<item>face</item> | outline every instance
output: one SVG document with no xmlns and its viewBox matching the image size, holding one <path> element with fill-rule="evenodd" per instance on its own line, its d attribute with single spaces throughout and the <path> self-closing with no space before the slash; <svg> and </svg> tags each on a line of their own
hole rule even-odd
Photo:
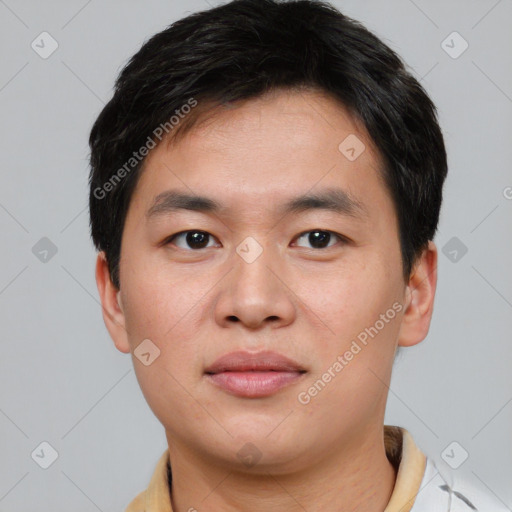
<svg viewBox="0 0 512 512">
<path fill-rule="evenodd" d="M 103 304 L 112 311 L 106 323 L 119 351 L 131 352 L 138 381 L 151 409 L 164 426 L 171 446 L 208 457 L 226 466 L 243 464 L 240 454 L 262 453 L 258 468 L 285 471 L 305 467 L 331 455 L 348 440 L 359 441 L 368 432 L 382 424 L 391 369 L 397 344 L 415 329 L 414 343 L 421 340 L 429 326 L 403 320 L 417 301 L 403 278 L 397 220 L 392 200 L 382 180 L 379 157 L 367 133 L 338 102 L 317 92 L 281 92 L 218 111 L 209 121 L 199 124 L 173 145 L 158 145 L 147 157 L 144 170 L 131 201 L 123 233 L 120 269 L 121 290 L 117 294 L 98 278 Z M 302 371 L 254 372 L 217 372 L 214 377 L 206 372 L 218 358 L 236 350 L 255 354 L 268 350 L 293 360 Z M 108 290 L 120 302 L 118 307 L 108 303 Z M 197 198 L 194 203 L 178 197 L 178 193 Z"/>
</svg>

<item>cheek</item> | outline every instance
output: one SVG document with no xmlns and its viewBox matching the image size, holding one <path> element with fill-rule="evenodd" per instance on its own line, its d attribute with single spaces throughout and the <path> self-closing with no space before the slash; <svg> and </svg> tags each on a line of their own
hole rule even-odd
<svg viewBox="0 0 512 512">
<path fill-rule="evenodd" d="M 178 272 L 169 272 L 169 266 L 159 265 L 142 255 L 134 255 L 131 260 L 137 263 L 136 267 L 126 260 L 126 274 L 123 283 L 124 290 L 123 301 L 127 330 L 132 354 L 143 340 L 148 339 L 157 346 L 161 353 L 151 366 L 145 367 L 138 362 L 134 353 L 134 364 L 141 367 L 139 372 L 142 386 L 147 378 L 145 369 L 163 367 L 160 375 L 151 375 L 152 382 L 147 384 L 158 387 L 165 385 L 167 378 L 168 384 L 173 385 L 174 380 L 169 374 L 185 385 L 192 383 L 202 371 L 203 355 L 201 344 L 201 326 L 206 321 L 208 294 L 204 293 L 214 285 L 214 275 L 202 280 L 190 273 Z"/>
<path fill-rule="evenodd" d="M 316 314 L 323 322 L 323 329 L 329 334 L 342 342 L 354 337 L 366 328 L 372 325 L 391 307 L 397 296 L 394 277 L 384 270 L 378 261 L 362 263 L 362 259 L 325 275 L 318 274 L 312 277 L 301 276 L 303 283 L 300 287 L 303 291 L 301 297 L 309 309 Z"/>
<path fill-rule="evenodd" d="M 319 284 L 313 285 L 313 279 L 308 294 L 310 307 L 320 316 L 329 329 L 322 329 L 326 336 L 318 336 L 314 345 L 314 355 L 319 362 L 318 372 L 312 380 L 322 391 L 315 400 L 319 409 L 318 414 L 333 415 L 343 424 L 346 413 L 364 422 L 365 414 L 382 406 L 382 396 L 386 388 L 382 381 L 388 380 L 393 361 L 395 347 L 400 325 L 401 316 L 396 283 L 400 276 L 385 269 L 381 260 L 375 259 L 372 265 L 359 262 L 345 272 L 339 272 Z M 338 404 L 340 408 L 331 408 L 332 404 Z"/>
<path fill-rule="evenodd" d="M 173 417 L 178 416 L 192 418 L 201 417 L 201 412 L 194 404 L 189 394 L 202 370 L 202 353 L 197 339 L 197 315 L 201 310 L 201 298 L 204 294 L 204 288 L 196 286 L 183 276 L 165 276 L 154 267 L 145 269 L 142 264 L 137 273 L 133 272 L 122 282 L 127 294 L 123 298 L 127 329 L 131 348 L 134 368 L 141 390 L 149 406 L 157 418 L 165 425 L 173 425 Z M 150 339 L 159 350 L 159 355 L 147 366 L 140 361 L 134 352 L 144 339 Z"/>
<path fill-rule="evenodd" d="M 153 413 L 168 430 L 174 429 L 183 430 L 182 435 L 186 434 L 192 422 L 199 421 L 205 422 L 205 413 L 196 400 L 191 399 L 192 382 L 187 381 L 188 372 L 179 371 L 188 365 L 183 364 L 183 359 L 178 359 L 178 364 L 172 365 L 171 360 L 177 358 L 164 349 L 159 357 L 149 366 L 144 366 L 138 361 L 134 361 L 134 366 L 138 383 L 148 405 Z M 176 420 L 176 418 L 186 418 L 186 421 Z"/>
<path fill-rule="evenodd" d="M 190 324 L 199 310 L 206 283 L 200 282 L 191 275 L 177 272 L 169 272 L 169 268 L 157 263 L 146 256 L 134 254 L 131 258 L 126 260 L 126 274 L 122 283 L 127 294 L 122 296 L 125 307 L 125 317 L 130 338 L 135 343 L 140 339 L 148 338 L 153 339 L 159 344 L 167 345 L 169 340 L 179 337 L 189 337 L 194 330 L 190 328 Z M 189 329 L 184 329 L 186 323 Z"/>
</svg>

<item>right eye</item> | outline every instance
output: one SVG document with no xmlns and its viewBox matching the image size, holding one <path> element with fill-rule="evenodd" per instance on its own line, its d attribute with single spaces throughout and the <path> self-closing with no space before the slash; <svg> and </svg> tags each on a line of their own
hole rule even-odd
<svg viewBox="0 0 512 512">
<path fill-rule="evenodd" d="M 175 234 L 168 237 L 164 243 L 166 245 L 172 243 L 181 249 L 190 250 L 197 250 L 212 247 L 208 245 L 208 240 L 214 236 L 204 231 L 198 230 L 187 230 Z M 188 247 L 180 244 L 179 240 L 183 244 L 188 244 Z"/>
</svg>

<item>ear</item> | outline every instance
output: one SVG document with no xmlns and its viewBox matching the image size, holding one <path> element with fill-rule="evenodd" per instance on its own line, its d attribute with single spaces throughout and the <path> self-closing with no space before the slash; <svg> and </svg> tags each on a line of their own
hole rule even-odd
<svg viewBox="0 0 512 512">
<path fill-rule="evenodd" d="M 121 291 L 117 289 L 111 280 L 105 253 L 102 250 L 97 256 L 95 276 L 102 306 L 103 316 L 104 322 L 117 349 L 124 353 L 130 353 L 130 348 L 125 323 L 125 318 L 121 302 Z"/>
<path fill-rule="evenodd" d="M 438 252 L 435 243 L 430 241 L 427 249 L 425 249 L 414 267 L 407 286 L 405 292 L 406 297 L 405 308 L 398 340 L 398 346 L 410 346 L 418 344 L 427 336 L 433 311 L 433 307 L 437 281 L 437 262 Z"/>
</svg>

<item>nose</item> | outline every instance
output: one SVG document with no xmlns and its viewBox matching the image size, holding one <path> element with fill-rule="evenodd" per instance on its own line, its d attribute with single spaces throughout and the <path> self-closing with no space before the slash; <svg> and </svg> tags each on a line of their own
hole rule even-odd
<svg viewBox="0 0 512 512">
<path fill-rule="evenodd" d="M 282 327 L 293 322 L 296 314 L 296 309 L 293 299 L 293 293 L 287 280 L 283 267 L 274 251 L 267 248 L 253 261 L 245 259 L 235 252 L 231 259 L 232 269 L 223 280 L 215 308 L 215 319 L 219 325 L 226 327 L 238 322 L 244 326 L 253 330 L 261 329 L 269 325 L 274 328 Z"/>
</svg>

